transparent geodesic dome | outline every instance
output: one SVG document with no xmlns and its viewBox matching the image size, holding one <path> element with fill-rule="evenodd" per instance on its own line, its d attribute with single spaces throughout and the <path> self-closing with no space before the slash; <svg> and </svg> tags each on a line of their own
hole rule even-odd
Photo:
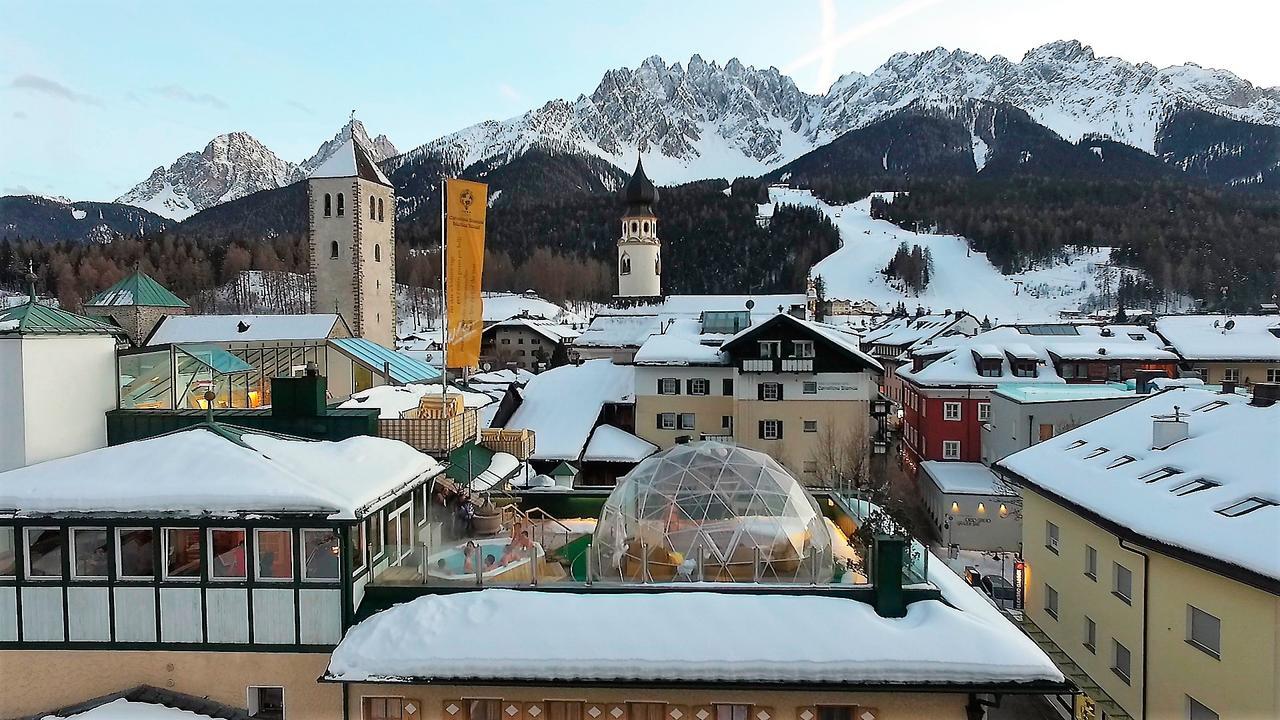
<svg viewBox="0 0 1280 720">
<path fill-rule="evenodd" d="M 765 453 L 709 441 L 681 444 L 646 459 L 621 479 L 604 504 L 592 541 L 592 566 L 595 579 L 646 582 L 690 581 L 743 582 L 830 582 L 833 572 L 830 535 L 817 502 L 795 478 Z"/>
</svg>

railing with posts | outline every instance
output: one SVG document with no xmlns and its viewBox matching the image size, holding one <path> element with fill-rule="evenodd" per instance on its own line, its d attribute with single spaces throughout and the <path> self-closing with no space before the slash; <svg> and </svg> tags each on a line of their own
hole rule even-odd
<svg viewBox="0 0 1280 720">
<path fill-rule="evenodd" d="M 741 371 L 748 373 L 813 373 L 815 367 L 813 358 L 788 357 L 784 358 L 776 357 L 772 358 L 748 358 L 741 361 Z"/>
</svg>

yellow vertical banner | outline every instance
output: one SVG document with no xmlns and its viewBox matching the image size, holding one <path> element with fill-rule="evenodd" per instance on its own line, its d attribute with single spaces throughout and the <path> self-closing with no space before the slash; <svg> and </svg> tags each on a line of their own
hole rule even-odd
<svg viewBox="0 0 1280 720">
<path fill-rule="evenodd" d="M 445 259 L 447 339 L 446 360 L 449 368 L 473 368 L 478 366 L 483 326 L 481 283 L 483 268 L 485 227 L 487 204 L 487 184 L 454 179 L 446 179 L 446 240 Z"/>
</svg>

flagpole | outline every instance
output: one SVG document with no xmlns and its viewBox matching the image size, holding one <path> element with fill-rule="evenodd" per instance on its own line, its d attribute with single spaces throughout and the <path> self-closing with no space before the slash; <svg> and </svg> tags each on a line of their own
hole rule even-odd
<svg viewBox="0 0 1280 720">
<path fill-rule="evenodd" d="M 440 323 L 442 343 L 441 406 L 441 411 L 445 412 L 447 398 L 446 397 L 447 373 L 448 368 L 447 359 L 448 334 L 445 309 L 446 305 L 445 286 L 447 269 L 446 260 L 446 225 L 447 213 L 446 209 L 447 197 L 447 178 L 442 176 L 441 191 L 441 224 L 440 247 L 441 262 L 440 273 Z"/>
</svg>

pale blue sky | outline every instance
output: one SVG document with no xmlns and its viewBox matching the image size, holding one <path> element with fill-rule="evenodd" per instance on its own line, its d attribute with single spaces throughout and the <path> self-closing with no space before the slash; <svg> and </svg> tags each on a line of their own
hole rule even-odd
<svg viewBox="0 0 1280 720">
<path fill-rule="evenodd" d="M 511 117 L 554 97 L 573 97 L 592 90 L 606 68 L 635 65 L 653 53 L 684 63 L 693 52 L 722 63 L 733 57 L 755 66 L 778 66 L 809 92 L 823 92 L 841 72 L 870 72 L 896 50 L 919 51 L 941 46 L 1018 58 L 1029 48 L 1056 39 L 1077 38 L 1103 54 L 1166 65 L 1190 61 L 1231 70 L 1260 86 L 1280 86 L 1274 35 L 1280 16 L 1275 0 L 1162 1 L 1158 0 L 757 0 L 660 2 L 321 2 L 220 0 L 213 3 L 0 0 L 0 195 L 27 192 L 109 201 L 182 153 L 201 149 L 216 133 L 247 130 L 286 160 L 301 161 L 342 125 L 353 107 L 372 134 L 386 133 L 402 151 L 483 119 Z"/>
</svg>

